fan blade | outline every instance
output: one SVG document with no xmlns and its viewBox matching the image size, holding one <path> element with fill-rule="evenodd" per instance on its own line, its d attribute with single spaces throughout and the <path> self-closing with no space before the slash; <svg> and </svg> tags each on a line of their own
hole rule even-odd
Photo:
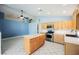
<svg viewBox="0 0 79 59">
<path fill-rule="evenodd" d="M 24 17 L 25 19 L 29 19 L 29 17 Z"/>
</svg>

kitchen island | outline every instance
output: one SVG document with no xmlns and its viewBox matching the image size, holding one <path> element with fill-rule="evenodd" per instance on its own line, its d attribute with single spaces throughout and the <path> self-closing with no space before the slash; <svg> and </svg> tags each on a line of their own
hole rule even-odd
<svg viewBox="0 0 79 59">
<path fill-rule="evenodd" d="M 24 49 L 27 54 L 31 54 L 43 45 L 45 41 L 45 35 L 43 34 L 38 34 L 34 35 L 26 35 L 24 38 Z"/>
<path fill-rule="evenodd" d="M 68 35 L 66 36 L 65 37 L 65 46 L 64 44 L 65 52 L 64 50 L 65 54 L 66 55 L 79 55 L 79 37 L 78 36 Z"/>
</svg>

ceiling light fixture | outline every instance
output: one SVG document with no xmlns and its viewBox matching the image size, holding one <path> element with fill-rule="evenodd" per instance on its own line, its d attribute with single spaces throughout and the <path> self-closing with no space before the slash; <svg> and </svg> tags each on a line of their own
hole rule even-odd
<svg viewBox="0 0 79 59">
<path fill-rule="evenodd" d="M 38 8 L 39 11 L 41 8 Z"/>
<path fill-rule="evenodd" d="M 48 15 L 50 15 L 50 12 L 47 12 Z"/>
<path fill-rule="evenodd" d="M 64 7 L 68 5 L 66 4 L 61 5 Z"/>
<path fill-rule="evenodd" d="M 40 9 L 42 8 L 38 8 L 38 12 L 39 10 L 40 12 L 44 10 Z"/>
<path fill-rule="evenodd" d="M 64 10 L 63 13 L 64 14 L 67 12 Z"/>
</svg>

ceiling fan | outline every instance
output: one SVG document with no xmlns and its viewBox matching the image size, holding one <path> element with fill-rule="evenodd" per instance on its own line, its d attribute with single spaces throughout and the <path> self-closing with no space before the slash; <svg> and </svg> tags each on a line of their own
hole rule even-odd
<svg viewBox="0 0 79 59">
<path fill-rule="evenodd" d="M 24 11 L 22 9 L 21 12 L 20 10 L 21 14 L 18 18 L 24 21 L 25 20 L 27 20 L 30 24 L 31 22 L 33 20 L 28 17 L 26 17 L 23 15 Z"/>
</svg>

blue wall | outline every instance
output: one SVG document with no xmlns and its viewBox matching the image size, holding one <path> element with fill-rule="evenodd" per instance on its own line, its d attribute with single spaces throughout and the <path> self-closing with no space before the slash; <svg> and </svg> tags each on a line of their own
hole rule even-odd
<svg viewBox="0 0 79 59">
<path fill-rule="evenodd" d="M 0 19 L 3 19 L 4 17 L 4 13 L 2 12 L 0 12 Z"/>
<path fill-rule="evenodd" d="M 0 33 L 2 29 L 2 20 L 0 18 Z"/>
<path fill-rule="evenodd" d="M 31 34 L 37 34 L 37 23 L 29 23 L 29 34 L 33 35 Z"/>
<path fill-rule="evenodd" d="M 0 12 L 0 19 L 4 19 L 4 13 L 2 12 Z M 2 20 L 0 20 L 0 31 L 1 33 L 2 21 Z"/>
<path fill-rule="evenodd" d="M 1 28 L 0 26 L 2 34 L 2 38 L 11 37 L 24 35 L 28 34 L 28 24 L 29 23 L 25 22 L 26 23 L 17 21 L 11 20 L 2 20 L 4 19 L 0 20 L 0 25 L 2 22 Z"/>
</svg>

